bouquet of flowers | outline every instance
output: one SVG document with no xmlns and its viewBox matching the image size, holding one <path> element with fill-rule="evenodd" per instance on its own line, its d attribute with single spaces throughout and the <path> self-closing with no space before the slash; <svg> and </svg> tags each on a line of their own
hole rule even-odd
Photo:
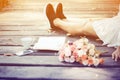
<svg viewBox="0 0 120 80">
<path fill-rule="evenodd" d="M 103 63 L 104 61 L 103 59 L 99 57 L 100 53 L 100 51 L 97 51 L 94 44 L 90 43 L 88 39 L 84 37 L 81 38 L 73 42 L 71 41 L 69 41 L 66 43 L 64 45 L 59 51 L 59 61 L 64 62 L 72 63 L 77 62 L 84 65 L 85 66 L 89 66 L 93 65 L 94 66 L 98 66 L 98 65 Z"/>
</svg>

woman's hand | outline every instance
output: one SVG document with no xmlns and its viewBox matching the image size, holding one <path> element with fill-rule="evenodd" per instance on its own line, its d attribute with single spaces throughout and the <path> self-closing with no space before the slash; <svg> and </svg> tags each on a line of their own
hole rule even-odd
<svg viewBox="0 0 120 80">
<path fill-rule="evenodd" d="M 116 47 L 118 48 L 112 53 L 112 60 L 113 58 L 116 62 L 119 58 L 120 60 L 120 47 Z"/>
</svg>

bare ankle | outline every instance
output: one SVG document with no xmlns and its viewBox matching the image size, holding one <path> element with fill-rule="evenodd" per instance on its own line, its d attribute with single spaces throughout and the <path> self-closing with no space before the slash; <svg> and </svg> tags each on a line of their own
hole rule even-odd
<svg viewBox="0 0 120 80">
<path fill-rule="evenodd" d="M 55 26 L 59 26 L 59 22 L 60 20 L 61 19 L 57 18 L 53 20 L 53 22 Z"/>
</svg>

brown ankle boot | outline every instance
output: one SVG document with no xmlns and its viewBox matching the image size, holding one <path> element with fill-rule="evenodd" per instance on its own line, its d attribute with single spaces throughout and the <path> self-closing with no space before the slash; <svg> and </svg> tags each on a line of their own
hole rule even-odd
<svg viewBox="0 0 120 80">
<path fill-rule="evenodd" d="M 53 23 L 53 20 L 56 18 L 54 9 L 52 5 L 50 4 L 48 4 L 46 8 L 46 15 L 49 21 L 51 28 L 54 29 L 55 27 Z"/>
<path fill-rule="evenodd" d="M 62 3 L 60 3 L 57 5 L 56 12 L 56 17 L 62 19 L 66 19 L 66 18 L 63 13 L 63 8 Z"/>
</svg>

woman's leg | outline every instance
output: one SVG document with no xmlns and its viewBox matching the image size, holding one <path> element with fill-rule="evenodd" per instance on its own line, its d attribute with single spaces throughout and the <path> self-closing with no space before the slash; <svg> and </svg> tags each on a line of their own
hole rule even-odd
<svg viewBox="0 0 120 80">
<path fill-rule="evenodd" d="M 62 29 L 63 30 L 71 34 L 72 35 L 79 35 L 90 36 L 97 37 L 97 36 L 93 28 L 92 23 L 94 21 L 92 21 L 88 19 L 84 20 L 86 19 L 83 19 L 79 21 L 74 20 L 77 22 L 67 20 L 63 20 L 59 18 L 56 18 L 53 23 L 54 23 L 55 26 Z"/>
</svg>

